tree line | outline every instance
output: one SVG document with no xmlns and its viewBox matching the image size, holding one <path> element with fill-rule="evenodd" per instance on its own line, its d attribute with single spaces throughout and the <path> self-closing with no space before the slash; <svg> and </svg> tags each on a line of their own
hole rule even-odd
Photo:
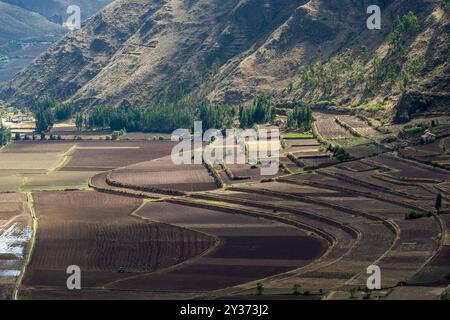
<svg viewBox="0 0 450 320">
<path fill-rule="evenodd" d="M 276 115 L 276 109 L 268 96 L 263 94 L 254 99 L 253 104 L 247 107 L 241 105 L 239 109 L 239 122 L 241 128 L 247 128 L 251 127 L 256 124 L 261 124 L 275 121 Z"/>
<path fill-rule="evenodd" d="M 185 105 L 175 104 L 164 104 L 143 108 L 133 108 L 128 105 L 123 104 L 116 107 L 105 105 L 100 105 L 94 106 L 87 114 L 77 114 L 75 120 L 78 130 L 85 128 L 89 129 L 96 128 L 108 128 L 112 130 L 125 130 L 129 132 L 141 131 L 148 132 L 171 132 L 179 128 L 192 128 L 194 118 L 192 113 Z"/>
<path fill-rule="evenodd" d="M 293 109 L 288 112 L 287 125 L 288 128 L 296 129 L 300 129 L 304 131 L 310 131 L 312 128 L 313 116 L 311 106 L 303 102 L 299 101 L 295 101 Z"/>
<path fill-rule="evenodd" d="M 193 129 L 194 120 L 198 119 L 203 122 L 203 129 L 224 129 L 239 125 L 242 128 L 250 128 L 256 124 L 273 123 L 277 116 L 276 107 L 267 95 L 262 94 L 255 98 L 250 106 L 235 106 L 223 104 L 215 104 L 203 101 L 193 105 L 181 102 L 156 104 L 142 108 L 133 107 L 127 101 L 115 107 L 110 105 L 95 105 L 85 112 L 74 114 L 75 108 L 71 103 L 62 103 L 52 98 L 45 97 L 37 102 L 33 110 L 36 121 L 36 132 L 47 132 L 56 121 L 63 121 L 75 117 L 75 124 L 78 130 L 99 128 L 104 129 L 110 129 L 115 131 L 122 130 L 129 132 L 141 131 L 146 132 L 171 132 L 179 128 Z M 294 102 L 294 106 L 288 113 L 287 124 L 289 128 L 301 129 L 307 131 L 311 130 L 312 114 L 310 106 L 301 102 Z"/>
</svg>

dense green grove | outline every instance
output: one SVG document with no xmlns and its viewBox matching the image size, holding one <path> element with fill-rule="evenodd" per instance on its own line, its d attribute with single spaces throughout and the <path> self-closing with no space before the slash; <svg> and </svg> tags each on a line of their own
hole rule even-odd
<svg viewBox="0 0 450 320">
<path fill-rule="evenodd" d="M 63 121 L 74 117 L 76 126 L 79 131 L 86 129 L 110 129 L 115 131 L 124 130 L 128 132 L 142 131 L 147 132 L 171 132 L 179 128 L 193 129 L 194 120 L 200 120 L 203 124 L 203 130 L 232 128 L 236 124 L 243 128 L 252 128 L 255 124 L 272 123 L 276 120 L 276 108 L 267 95 L 259 95 L 250 106 L 243 106 L 237 107 L 229 105 L 214 104 L 207 102 L 203 102 L 193 105 L 189 105 L 185 103 L 169 103 L 152 105 L 145 108 L 134 108 L 128 103 L 123 103 L 116 107 L 108 105 L 95 105 L 85 112 L 73 114 L 75 109 L 71 103 L 61 103 L 52 98 L 46 97 L 38 101 L 33 109 L 36 120 L 36 132 L 47 132 L 53 125 L 55 121 Z M 291 110 L 288 114 L 288 128 L 310 131 L 313 119 L 310 106 L 297 101 L 292 104 Z"/>
<path fill-rule="evenodd" d="M 301 129 L 304 131 L 310 131 L 312 127 L 313 117 L 312 111 L 310 106 L 301 102 L 296 102 L 294 108 L 288 112 L 288 116 L 287 125 L 290 128 L 297 129 Z"/>
<path fill-rule="evenodd" d="M 49 130 L 53 125 L 55 121 L 55 110 L 57 105 L 57 101 L 52 98 L 46 97 L 39 100 L 34 108 L 33 112 L 35 116 L 36 124 L 36 132 L 44 132 Z"/>
<path fill-rule="evenodd" d="M 233 120 L 236 116 L 237 112 L 235 107 L 227 105 L 220 105 L 205 103 L 200 105 L 198 112 L 198 117 L 202 122 L 203 130 L 214 129 L 222 129 L 231 128 L 233 125 Z"/>
<path fill-rule="evenodd" d="M 241 128 L 247 128 L 251 127 L 256 124 L 260 124 L 274 121 L 276 116 L 276 109 L 270 99 L 267 95 L 260 95 L 255 99 L 250 107 L 241 106 L 239 110 L 239 120 Z"/>
<path fill-rule="evenodd" d="M 76 125 L 79 129 L 83 128 L 108 128 L 114 130 L 119 130 L 124 129 L 130 132 L 136 131 L 153 132 L 170 132 L 179 128 L 191 128 L 193 124 L 193 115 L 186 106 L 175 104 L 169 104 L 165 105 L 157 105 L 149 107 L 143 109 L 133 108 L 128 105 L 122 105 L 115 107 L 104 105 L 98 105 L 93 107 L 90 112 L 84 115 L 78 114 L 76 117 Z"/>
</svg>

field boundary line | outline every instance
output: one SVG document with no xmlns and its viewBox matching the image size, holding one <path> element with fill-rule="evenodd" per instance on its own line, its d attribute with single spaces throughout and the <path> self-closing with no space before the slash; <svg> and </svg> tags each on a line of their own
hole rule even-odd
<svg viewBox="0 0 450 320">
<path fill-rule="evenodd" d="M 19 278 L 17 279 L 13 294 L 13 300 L 19 300 L 20 287 L 22 284 L 24 276 L 26 272 L 32 256 L 34 250 L 36 238 L 38 223 L 34 208 L 34 201 L 31 192 L 27 192 L 27 202 L 30 214 L 32 218 L 32 236 L 29 243 L 26 255 Z"/>
<path fill-rule="evenodd" d="M 223 242 L 217 237 L 211 234 L 189 228 L 167 223 L 160 222 L 138 215 L 137 213 L 148 204 L 154 202 L 164 202 L 164 200 L 156 199 L 144 199 L 140 205 L 129 214 L 129 216 L 145 221 L 148 223 L 165 225 L 174 228 L 187 230 L 204 235 L 210 238 L 214 241 L 214 244 L 212 245 L 199 255 L 192 257 L 186 260 L 159 270 L 144 273 L 117 280 L 107 283 L 102 286 L 102 289 L 109 290 L 121 290 L 117 289 L 110 288 L 110 286 L 121 282 L 140 278 L 172 271 L 177 269 L 185 265 L 185 264 L 189 264 L 209 254 L 218 248 Z"/>
<path fill-rule="evenodd" d="M 386 219 L 396 228 L 397 232 L 393 241 L 391 245 L 388 250 L 387 250 L 372 263 L 372 264 L 376 265 L 380 262 L 390 254 L 391 254 L 395 247 L 401 239 L 401 230 L 398 225 L 395 221 L 391 219 Z M 350 285 L 354 281 L 360 277 L 365 273 L 362 271 L 353 276 L 353 277 L 344 282 L 344 283 L 341 287 L 336 290 L 331 291 L 326 295 L 325 296 L 323 300 L 332 300 L 337 291 L 343 287 Z M 391 287 L 388 287 L 384 289 L 388 289 Z"/>
<path fill-rule="evenodd" d="M 295 278 L 304 273 L 326 267 L 339 261 L 345 257 L 360 241 L 360 235 L 352 246 L 347 252 L 337 259 L 329 261 L 325 260 L 332 251 L 336 245 L 336 241 L 331 242 L 326 251 L 319 259 L 313 261 L 309 264 L 295 269 L 289 270 L 283 273 L 271 275 L 267 277 L 240 284 L 230 287 L 216 290 L 198 295 L 195 297 L 200 299 L 209 298 L 216 299 L 226 295 L 235 295 L 255 287 L 258 282 L 275 282 Z M 191 201 L 194 199 L 186 199 L 187 201 L 182 203 L 185 205 L 201 208 L 205 208 L 205 206 L 214 207 L 213 210 L 220 211 L 231 214 L 238 214 L 261 218 L 275 222 L 279 222 L 308 233 L 312 233 L 319 238 L 324 238 L 327 242 L 327 239 L 322 235 L 327 232 L 318 228 L 310 226 L 302 222 L 290 219 L 291 218 L 278 217 L 252 210 L 244 209 L 239 209 L 228 206 L 226 203 L 214 202 L 210 202 L 202 200 L 198 201 Z M 331 234 L 330 238 L 335 238 Z M 233 213 L 229 211 L 233 209 Z M 237 209 L 238 213 L 234 213 Z"/>
<path fill-rule="evenodd" d="M 78 144 L 76 144 L 71 147 L 65 152 L 63 153 L 62 158 L 55 166 L 47 171 L 47 174 L 54 173 L 52 172 L 58 171 L 67 163 L 70 158 L 70 154 L 78 147 Z"/>
</svg>

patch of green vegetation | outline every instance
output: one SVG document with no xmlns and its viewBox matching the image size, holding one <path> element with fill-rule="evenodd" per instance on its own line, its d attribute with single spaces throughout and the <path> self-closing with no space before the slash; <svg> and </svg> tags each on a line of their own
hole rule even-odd
<svg viewBox="0 0 450 320">
<path fill-rule="evenodd" d="M 308 133 L 290 133 L 288 134 L 283 134 L 282 133 L 281 138 L 286 139 L 311 139 L 315 137 L 312 134 Z"/>
<path fill-rule="evenodd" d="M 333 145 L 339 146 L 345 148 L 352 147 L 356 146 L 363 145 L 370 143 L 370 140 L 366 139 L 368 138 L 360 137 L 353 137 L 349 138 L 336 138 L 331 140 Z"/>
<path fill-rule="evenodd" d="M 304 167 L 305 165 L 304 163 L 293 154 L 292 153 L 288 153 L 287 156 L 288 159 L 294 163 L 299 167 Z"/>
<path fill-rule="evenodd" d="M 287 128 L 297 128 L 301 129 L 305 131 L 310 131 L 312 127 L 313 117 L 311 107 L 307 104 L 298 101 L 294 102 L 294 106 L 293 110 L 288 111 Z"/>
<path fill-rule="evenodd" d="M 318 62 L 302 68 L 300 69 L 299 84 L 306 90 L 313 90 L 318 89 L 329 95 L 330 94 L 338 89 L 342 84 L 346 84 L 354 86 L 358 83 L 365 81 L 365 72 L 363 64 L 360 59 L 355 59 L 354 52 L 350 49 L 344 50 L 344 52 L 324 63 Z M 327 100 L 313 103 L 317 107 L 322 108 L 335 106 L 338 104 L 336 100 Z"/>
<path fill-rule="evenodd" d="M 357 109 L 368 112 L 373 113 L 386 110 L 385 109 L 385 106 L 381 105 L 372 105 L 365 104 L 358 106 Z"/>
<path fill-rule="evenodd" d="M 407 128 L 405 127 L 403 131 L 407 134 L 410 135 L 411 135 L 423 132 L 423 128 L 419 126 L 415 126 L 417 127 L 411 127 Z"/>
<path fill-rule="evenodd" d="M 420 272 L 416 274 L 408 280 L 409 285 L 410 284 L 417 284 L 430 283 L 437 282 L 443 280 L 448 281 L 444 278 L 447 273 L 449 273 L 449 268 L 445 266 L 428 266 L 424 268 L 423 268 Z"/>
<path fill-rule="evenodd" d="M 301 293 L 301 289 L 302 289 L 300 285 L 299 284 L 295 284 L 293 287 L 292 291 L 293 295 L 300 295 Z"/>
<path fill-rule="evenodd" d="M 74 109 L 73 105 L 69 103 L 59 103 L 61 104 L 56 104 L 54 111 L 55 119 L 59 121 L 62 121 L 67 120 L 72 116 Z"/>
<path fill-rule="evenodd" d="M 253 102 L 252 106 L 244 107 L 246 106 L 240 106 L 239 111 L 239 120 L 241 128 L 250 128 L 257 124 L 262 124 L 275 121 L 276 115 L 276 109 L 268 96 L 263 94 L 258 96 Z"/>
<path fill-rule="evenodd" d="M 441 299 L 439 300 L 450 300 L 450 292 L 445 291 L 445 292 L 442 293 L 439 298 Z"/>
<path fill-rule="evenodd" d="M 446 272 L 442 277 L 442 279 L 446 281 L 450 281 L 450 271 L 448 272 Z"/>
<path fill-rule="evenodd" d="M 58 104 L 57 100 L 52 97 L 43 97 L 37 101 L 36 105 L 33 109 L 36 121 L 36 132 L 45 132 L 49 130 L 53 125 L 55 121 L 54 111 Z"/>
<path fill-rule="evenodd" d="M 297 284 L 289 288 L 275 288 L 263 287 L 263 294 L 267 296 L 286 295 L 305 295 L 316 296 L 320 296 L 326 293 L 323 289 L 311 289 L 303 288 L 301 285 Z M 255 295 L 255 288 L 251 288 L 240 292 L 235 296 L 242 296 Z"/>
<path fill-rule="evenodd" d="M 257 283 L 256 289 L 256 293 L 259 297 L 260 296 L 263 294 L 264 288 L 263 284 L 261 283 Z"/>
<path fill-rule="evenodd" d="M 316 101 L 312 103 L 315 107 L 319 108 L 334 107 L 338 105 L 338 101 L 335 99 L 331 99 L 333 100 L 324 100 Z"/>
<path fill-rule="evenodd" d="M 236 108 L 232 106 L 228 105 L 219 105 L 206 103 L 202 103 L 199 108 L 199 117 L 202 122 L 203 130 L 214 129 L 224 129 L 231 128 L 233 123 L 233 119 L 237 114 Z"/>
<path fill-rule="evenodd" d="M 279 170 L 285 174 L 287 175 L 292 174 L 292 172 L 289 168 L 288 169 L 284 163 L 280 162 L 279 165 Z"/>
<path fill-rule="evenodd" d="M 1 126 L 0 129 L 0 147 L 1 147 L 7 144 L 11 141 L 11 133 L 10 129 L 4 126 Z"/>
<path fill-rule="evenodd" d="M 443 10 L 447 12 L 449 12 L 450 10 L 450 0 L 441 0 L 441 1 L 440 5 Z"/>
<path fill-rule="evenodd" d="M 204 161 L 203 162 L 203 163 L 207 170 L 213 178 L 218 188 L 222 188 L 225 186 L 221 177 L 214 168 L 212 164 L 208 162 Z"/>
<path fill-rule="evenodd" d="M 417 213 L 417 212 L 413 210 L 408 213 L 405 214 L 405 220 L 413 220 L 422 218 L 427 216 L 429 215 Z"/>
<path fill-rule="evenodd" d="M 94 128 L 109 128 L 116 131 L 124 129 L 128 132 L 142 131 L 147 132 L 171 132 L 176 129 L 183 128 L 190 129 L 193 125 L 194 116 L 191 110 L 185 104 L 164 104 L 151 106 L 144 108 L 133 108 L 129 105 L 124 103 L 116 107 L 105 105 L 99 105 L 92 107 L 89 113 L 84 115 L 78 114 L 76 117 L 76 125 L 79 131 L 83 128 L 91 129 Z"/>
<path fill-rule="evenodd" d="M 397 15 L 393 30 L 389 35 L 389 39 L 392 46 L 396 46 L 399 45 L 401 40 L 409 33 L 415 32 L 419 28 L 419 24 L 418 19 L 414 12 L 410 11 L 402 17 L 398 16 Z"/>
<path fill-rule="evenodd" d="M 342 147 L 338 146 L 333 146 L 331 143 L 326 150 L 333 153 L 333 154 L 338 160 L 343 161 L 349 160 L 351 157 L 349 153 Z"/>
</svg>

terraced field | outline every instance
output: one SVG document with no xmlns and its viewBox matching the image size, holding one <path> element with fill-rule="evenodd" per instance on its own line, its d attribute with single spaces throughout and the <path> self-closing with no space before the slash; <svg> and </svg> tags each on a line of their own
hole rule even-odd
<svg viewBox="0 0 450 320">
<path fill-rule="evenodd" d="M 378 141 L 379 137 L 353 117 L 318 113 L 316 126 L 319 135 L 349 149 L 355 158 L 342 162 L 321 151 L 319 143 L 314 139 L 288 139 L 279 161 L 284 164 L 273 177 L 260 175 L 265 159 L 253 167 L 249 164 L 214 164 L 213 169 L 225 184 L 221 189 L 205 165 L 174 165 L 169 155 L 174 144 L 167 141 L 97 141 L 14 143 L 0 153 L 0 161 L 14 169 L 0 169 L 0 191 L 29 191 L 34 202 L 23 193 L 0 193 L 0 290 L 4 297 L 11 296 L 17 281 L 19 286 L 18 297 L 26 299 L 58 298 L 133 299 L 176 298 L 237 298 L 252 295 L 258 282 L 263 283 L 267 292 L 289 294 L 296 283 L 310 293 L 310 299 L 349 299 L 349 288 L 365 288 L 368 265 L 378 265 L 382 273 L 382 289 L 372 293 L 376 298 L 389 299 L 414 298 L 436 298 L 449 283 L 444 276 L 450 271 L 450 221 L 446 212 L 450 198 L 450 171 L 430 165 L 423 157 L 445 157 L 448 139 L 444 137 L 432 144 L 413 146 L 395 153 Z M 82 272 L 82 290 L 75 293 L 65 289 L 68 265 L 80 265 Z M 35 237 L 31 259 L 22 282 L 18 279 L 30 242 Z M 364 137 L 357 138 L 334 121 L 338 116 Z M 21 253 L 13 258 L 1 245 L 12 240 Z M 442 214 L 436 214 L 435 205 L 437 192 L 443 194 Z M 25 162 L 13 165 L 11 158 L 23 154 Z M 356 298 L 367 298 L 367 292 L 355 291 Z M 36 212 L 37 220 L 33 220 L 27 204 Z M 32 221 L 39 222 L 32 234 Z M 39 153 L 49 156 L 40 162 Z M 289 153 L 297 157 L 298 162 L 291 160 Z M 405 152 L 421 157 L 406 157 Z"/>
<path fill-rule="evenodd" d="M 200 208 L 190 202 L 178 203 L 157 202 L 149 204 L 138 211 L 137 215 L 156 221 L 194 230 L 211 235 L 220 240 L 220 246 L 200 258 L 169 271 L 147 276 L 117 282 L 111 287 L 123 290 L 150 289 L 155 291 L 184 293 L 189 296 L 203 294 L 207 291 L 220 289 L 255 280 L 301 267 L 320 257 L 325 250 L 327 244 L 318 238 L 308 236 L 298 229 L 274 222 L 241 214 L 226 213 L 220 210 Z"/>
<path fill-rule="evenodd" d="M 373 138 L 380 136 L 380 133 L 370 126 L 369 127 L 368 123 L 362 120 L 357 117 L 349 115 L 339 115 L 335 117 L 340 120 L 343 123 L 347 125 L 352 128 L 355 132 L 364 137 Z"/>
<path fill-rule="evenodd" d="M 142 274 L 150 273 L 180 263 L 205 251 L 215 242 L 212 238 L 203 234 L 185 229 L 172 227 L 166 224 L 150 223 L 136 217 L 131 217 L 130 213 L 141 204 L 141 200 L 95 192 L 39 192 L 33 194 L 36 213 L 39 220 L 39 227 L 37 232 L 34 253 L 24 280 L 23 296 L 33 298 L 45 297 L 40 295 L 39 288 L 53 287 L 55 291 L 66 291 L 66 268 L 72 264 L 81 267 L 84 288 L 100 288 L 112 282 Z M 105 292 L 104 298 L 108 298 L 109 293 Z M 122 268 L 124 273 L 117 272 Z M 59 205 L 55 206 L 56 201 Z"/>
<path fill-rule="evenodd" d="M 115 186 L 125 186 L 132 189 L 149 189 L 150 191 L 154 189 L 168 191 L 173 190 L 183 192 L 189 192 L 216 189 L 214 181 L 203 165 L 174 165 L 170 156 L 156 160 L 145 162 L 132 166 L 115 170 L 110 173 L 107 178 L 108 184 Z"/>
<path fill-rule="evenodd" d="M 324 140 L 339 139 L 350 138 L 352 137 L 351 133 L 336 123 L 335 118 L 336 115 L 327 113 L 315 112 L 314 116 L 316 120 L 315 125 L 317 129 L 318 133 Z"/>
<path fill-rule="evenodd" d="M 160 158 L 170 153 L 175 143 L 168 141 L 151 141 L 153 142 L 137 141 L 83 141 L 77 143 L 77 147 L 71 155 L 70 161 L 64 166 L 63 171 L 105 171 L 134 164 L 152 159 Z"/>
</svg>

